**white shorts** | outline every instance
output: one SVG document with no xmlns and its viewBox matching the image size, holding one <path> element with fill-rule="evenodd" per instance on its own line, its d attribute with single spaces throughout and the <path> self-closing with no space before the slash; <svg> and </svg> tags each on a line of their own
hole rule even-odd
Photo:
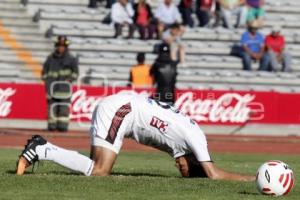
<svg viewBox="0 0 300 200">
<path fill-rule="evenodd" d="M 114 143 L 112 144 L 106 140 L 96 135 L 97 136 L 91 136 L 92 143 L 92 147 L 93 146 L 103 147 L 112 151 L 116 153 L 117 154 L 119 153 L 123 143 L 123 139 L 117 137 Z"/>
<path fill-rule="evenodd" d="M 130 104 L 124 105 L 118 108 L 114 107 L 111 107 L 105 103 L 102 103 L 98 105 L 93 114 L 92 123 L 91 130 L 90 128 L 91 143 L 93 146 L 97 146 L 106 148 L 118 154 L 122 146 L 124 137 L 126 133 L 130 132 L 130 128 L 132 123 L 132 114 L 131 110 L 127 112 L 124 110 L 124 106 L 131 109 Z M 112 140 L 111 138 L 111 132 L 114 132 Z M 122 116 L 120 118 L 120 112 Z"/>
</svg>

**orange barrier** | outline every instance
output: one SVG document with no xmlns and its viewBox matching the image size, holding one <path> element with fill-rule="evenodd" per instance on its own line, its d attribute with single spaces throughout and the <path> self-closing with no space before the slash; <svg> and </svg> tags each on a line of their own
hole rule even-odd
<svg viewBox="0 0 300 200">
<path fill-rule="evenodd" d="M 3 41 L 3 43 L 15 53 L 17 57 L 20 61 L 24 62 L 25 66 L 32 71 L 32 72 L 36 77 L 40 77 L 41 75 L 42 66 L 41 65 L 32 55 L 30 51 L 25 48 L 11 33 L 9 29 L 5 28 L 1 20 L 0 21 L 0 37 Z"/>
</svg>

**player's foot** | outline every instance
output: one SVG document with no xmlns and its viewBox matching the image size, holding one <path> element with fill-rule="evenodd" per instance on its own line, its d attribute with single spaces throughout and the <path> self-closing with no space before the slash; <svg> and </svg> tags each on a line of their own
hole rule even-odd
<svg viewBox="0 0 300 200">
<path fill-rule="evenodd" d="M 34 135 L 31 139 L 28 140 L 22 153 L 19 158 L 19 160 L 17 164 L 17 169 L 16 171 L 17 175 L 23 175 L 25 171 L 26 168 L 37 161 L 38 161 L 38 156 L 36 152 L 36 147 L 39 145 L 43 145 L 47 143 L 47 141 L 42 137 L 38 135 Z"/>
</svg>

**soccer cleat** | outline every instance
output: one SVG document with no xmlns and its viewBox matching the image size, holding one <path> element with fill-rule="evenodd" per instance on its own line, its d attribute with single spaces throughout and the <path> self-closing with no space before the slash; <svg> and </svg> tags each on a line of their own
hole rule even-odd
<svg viewBox="0 0 300 200">
<path fill-rule="evenodd" d="M 17 169 L 16 171 L 17 175 L 23 175 L 25 171 L 26 168 L 38 161 L 38 156 L 36 153 L 36 147 L 39 145 L 43 145 L 47 143 L 47 142 L 44 138 L 39 135 L 35 135 L 30 139 L 28 140 L 22 153 L 19 157 L 19 159 L 17 165 Z"/>
</svg>

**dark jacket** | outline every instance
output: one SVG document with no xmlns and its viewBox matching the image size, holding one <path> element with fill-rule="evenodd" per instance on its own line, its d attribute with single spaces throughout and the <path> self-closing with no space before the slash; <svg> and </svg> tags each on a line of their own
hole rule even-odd
<svg viewBox="0 0 300 200">
<path fill-rule="evenodd" d="M 173 98 L 171 101 L 173 104 L 175 100 L 175 88 L 177 73 L 177 66 L 178 62 L 176 62 L 172 61 L 170 57 L 162 55 L 157 58 L 150 71 L 150 74 L 154 77 L 154 81 L 157 85 L 156 92 L 160 95 L 160 99 L 158 100 L 165 102 L 170 102 L 170 99 L 166 99 L 165 96 L 166 93 L 173 94 Z"/>
<path fill-rule="evenodd" d="M 178 7 L 181 8 L 190 8 L 191 9 L 193 5 L 193 0 L 181 0 Z"/>
<path fill-rule="evenodd" d="M 134 22 L 135 24 L 138 17 L 138 3 L 135 3 L 133 7 L 134 11 L 134 13 L 135 13 L 133 17 Z M 146 5 L 146 9 L 148 13 L 148 20 L 152 20 L 153 18 L 153 14 L 150 6 L 147 2 Z"/>
<path fill-rule="evenodd" d="M 55 81 L 64 81 L 71 82 L 77 79 L 78 77 L 78 59 L 70 54 L 67 50 L 66 53 L 62 56 L 59 55 L 55 52 L 51 54 L 48 56 L 46 61 L 43 66 L 42 74 L 42 78 L 45 82 L 48 96 L 50 93 L 51 84 Z M 65 92 L 66 88 L 62 85 L 61 87 L 56 87 L 52 90 L 56 90 L 53 92 Z"/>
</svg>

